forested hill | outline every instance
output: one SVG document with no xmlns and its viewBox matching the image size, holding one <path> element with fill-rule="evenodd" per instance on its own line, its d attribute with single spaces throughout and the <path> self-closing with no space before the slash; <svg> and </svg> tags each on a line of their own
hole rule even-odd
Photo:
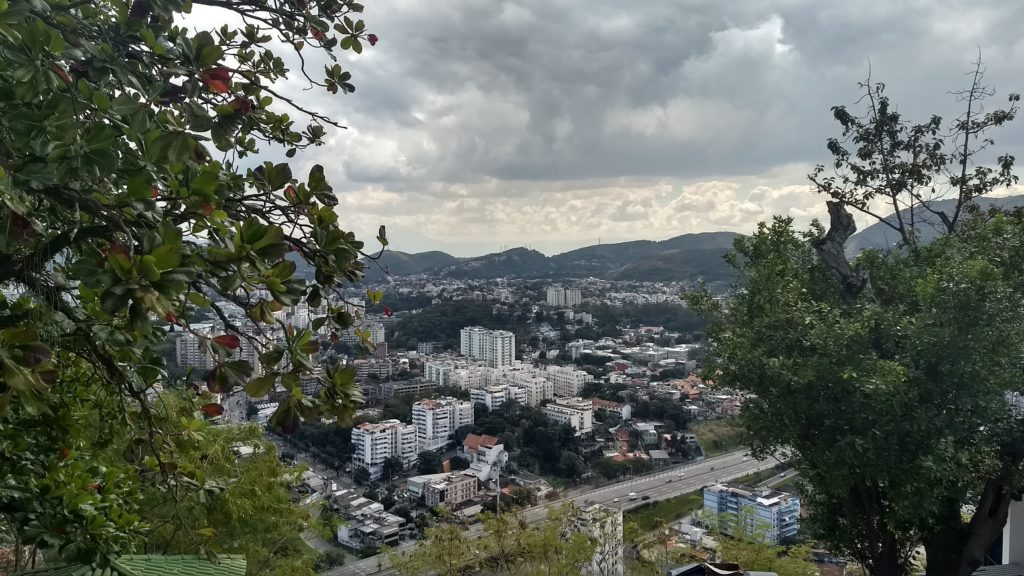
<svg viewBox="0 0 1024 576">
<path fill-rule="evenodd" d="M 594 277 L 618 280 L 682 281 L 717 283 L 728 282 L 732 277 L 732 271 L 721 257 L 731 248 L 737 234 L 729 232 L 714 232 L 683 235 L 663 241 L 637 241 L 589 246 L 549 257 L 537 251 L 521 248 L 469 258 L 457 258 L 442 252 L 428 252 L 413 254 L 402 252 L 386 252 L 377 262 L 368 262 L 367 278 L 370 282 L 383 280 L 385 271 L 394 276 L 424 274 L 460 279 L 482 279 L 502 277 L 537 278 L 565 278 Z"/>
</svg>

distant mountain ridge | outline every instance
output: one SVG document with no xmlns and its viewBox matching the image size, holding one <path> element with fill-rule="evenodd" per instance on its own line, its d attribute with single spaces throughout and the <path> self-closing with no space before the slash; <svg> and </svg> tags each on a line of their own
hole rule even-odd
<svg viewBox="0 0 1024 576">
<path fill-rule="evenodd" d="M 463 279 L 481 279 L 507 277 L 549 279 L 593 277 L 615 280 L 687 281 L 727 282 L 732 278 L 732 271 L 722 259 L 738 234 L 730 232 L 713 232 L 683 235 L 663 241 L 642 240 L 589 246 L 549 257 L 535 250 L 518 248 L 476 257 L 459 258 L 440 252 L 412 254 L 401 252 L 388 252 L 377 262 L 381 267 L 368 263 L 367 280 L 380 281 L 387 270 L 392 276 L 429 274 L 444 278 Z"/>
<path fill-rule="evenodd" d="M 875 222 L 850 238 L 846 245 L 847 254 L 853 256 L 866 249 L 889 249 L 900 241 L 899 234 L 889 226 L 881 222 Z M 936 238 L 940 232 L 938 217 L 924 207 L 917 207 L 913 212 L 915 227 L 918 233 L 919 242 L 926 243 Z M 1024 195 L 1003 197 L 982 197 L 975 200 L 978 207 L 984 210 L 994 207 L 1009 209 L 1024 207 Z M 934 211 L 944 212 L 951 216 L 955 206 L 955 199 L 929 202 L 929 208 Z M 911 210 L 905 209 L 899 212 L 905 223 L 910 222 Z M 888 215 L 885 220 L 891 223 L 898 222 L 895 213 Z"/>
<path fill-rule="evenodd" d="M 696 282 L 702 281 L 712 284 L 728 284 L 734 277 L 734 271 L 722 260 L 739 234 L 731 232 L 709 232 L 682 235 L 662 241 L 640 240 L 588 246 L 549 257 L 535 250 L 520 248 L 475 257 L 461 258 L 439 251 L 416 253 L 385 251 L 377 261 L 367 263 L 366 277 L 369 282 L 383 281 L 386 272 L 395 277 L 423 274 L 456 279 L 481 279 L 511 277 L 553 280 L 588 277 L 627 281 L 631 280 Z M 847 252 L 852 256 L 868 248 L 887 249 L 898 243 L 898 234 L 883 223 L 876 222 L 851 237 L 847 244 Z M 931 224 L 936 218 L 920 207 L 914 214 L 921 239 L 927 243 L 939 233 Z M 983 210 L 995 205 L 1007 209 L 1024 206 L 1024 195 L 998 198 L 978 198 L 977 203 Z M 950 211 L 954 205 L 952 199 L 930 203 L 934 210 Z M 905 209 L 902 214 L 908 221 L 910 213 Z M 893 213 L 886 220 L 896 221 Z"/>
</svg>

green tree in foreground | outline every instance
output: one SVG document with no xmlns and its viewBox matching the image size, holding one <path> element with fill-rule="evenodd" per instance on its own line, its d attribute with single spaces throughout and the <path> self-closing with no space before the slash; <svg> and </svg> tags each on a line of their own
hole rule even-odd
<svg viewBox="0 0 1024 576">
<path fill-rule="evenodd" d="M 309 330 L 284 330 L 284 346 L 268 345 L 228 319 L 212 296 L 238 304 L 263 329 L 280 324 L 272 314 L 286 305 L 330 303 L 329 312 L 314 323 L 342 331 L 353 319 L 332 299 L 342 286 L 361 277 L 363 244 L 339 226 L 334 194 L 319 164 L 301 179 L 287 162 L 244 167 L 263 145 L 286 147 L 288 156 L 324 142 L 326 127 L 337 123 L 270 87 L 290 76 L 281 51 L 335 59 L 337 50 L 360 51 L 377 40 L 355 16 L 363 7 L 352 0 L 314 0 L 298 3 L 274 0 L 154 0 L 74 2 L 63 0 L 8 0 L 0 3 L 0 231 L 0 284 L 10 284 L 27 294 L 17 301 L 0 300 L 0 408 L 11 401 L 23 403 L 36 413 L 44 413 L 58 388 L 52 386 L 68 362 L 82 361 L 95 368 L 97 380 L 143 407 L 148 406 L 147 390 L 164 378 L 164 363 L 158 352 L 167 325 L 186 331 L 197 308 L 210 307 L 226 327 L 226 333 L 204 341 L 218 362 L 204 379 L 213 393 L 244 386 L 254 396 L 263 396 L 278 378 L 288 390 L 300 390 L 299 376 L 312 369 L 310 355 L 320 348 Z M 337 371 L 326 378 L 318 396 L 290 395 L 271 420 L 278 429 L 292 430 L 321 411 L 349 420 L 360 397 L 351 372 Z M 240 17 L 244 25 L 194 33 L 180 25 L 183 14 L 200 5 Z M 304 67 L 296 73 L 328 92 L 352 92 L 349 73 L 330 63 L 316 79 Z M 228 358 L 242 338 L 249 338 L 261 353 L 259 367 Z M 295 276 L 297 258 L 316 269 L 311 283 Z"/>
<path fill-rule="evenodd" d="M 255 162 L 261 147 L 277 148 L 289 158 L 325 142 L 328 128 L 338 123 L 274 88 L 302 78 L 321 91 L 351 93 L 350 73 L 334 62 L 339 51 L 360 52 L 377 41 L 358 17 L 364 6 L 352 0 L 95 0 L 0 0 L 0 287 L 24 294 L 16 299 L 0 296 L 0 512 L 20 548 L 57 550 L 64 558 L 89 560 L 132 550 L 151 527 L 139 519 L 139 500 L 160 484 L 168 489 L 149 511 L 205 494 L 199 475 L 227 487 L 217 476 L 237 472 L 226 458 L 218 469 L 203 473 L 176 439 L 204 425 L 199 418 L 164 420 L 155 402 L 171 384 L 165 372 L 166 330 L 184 330 L 208 308 L 225 326 L 225 333 L 202 339 L 217 362 L 202 378 L 211 394 L 242 389 L 261 397 L 278 381 L 290 391 L 270 422 L 286 433 L 324 413 L 349 422 L 361 398 L 352 370 L 330 370 L 313 397 L 301 394 L 300 377 L 312 370 L 311 354 L 320 349 L 310 330 L 284 329 L 273 316 L 286 305 L 330 306 L 313 325 L 340 332 L 354 321 L 336 299 L 340 289 L 361 277 L 363 244 L 339 225 L 335 196 L 319 164 L 299 176 L 289 163 Z M 241 23 L 203 32 L 182 25 L 185 14 L 198 7 Z M 210 534 L 197 532 L 202 514 L 190 519 L 176 513 L 182 532 L 167 539 L 182 552 Z M 97 447 L 123 438 L 134 447 L 129 461 L 102 459 Z M 244 309 L 255 328 L 237 326 L 217 302 L 226 300 Z M 258 365 L 229 358 L 245 339 L 260 352 Z M 295 277 L 296 260 L 316 270 L 311 280 Z M 214 418 L 224 409 L 209 396 L 203 415 Z M 261 335 L 280 329 L 281 344 L 268 345 Z M 328 61 L 322 71 L 304 67 L 311 61 Z M 284 56 L 301 65 L 290 73 Z"/>
<path fill-rule="evenodd" d="M 432 573 L 441 576 L 491 574 L 511 576 L 540 575 L 561 576 L 578 575 L 591 561 L 598 546 L 596 541 L 573 529 L 572 506 L 566 505 L 560 508 L 550 508 L 548 521 L 538 524 L 529 524 L 515 511 L 483 515 L 483 535 L 476 539 L 466 538 L 462 527 L 448 523 L 426 529 L 425 537 L 410 554 L 404 556 L 389 553 L 391 564 L 404 576 L 419 576 Z"/>
<path fill-rule="evenodd" d="M 904 121 L 889 102 L 881 85 L 865 86 L 868 111 L 863 117 L 835 108 L 846 139 L 829 141 L 836 173 L 826 178 L 822 167 L 812 177 L 830 197 L 831 229 L 796 232 L 788 218 L 778 218 L 737 242 L 731 262 L 742 272 L 734 298 L 724 310 L 704 295 L 691 297 L 691 303 L 713 316 L 708 335 L 715 344 L 705 372 L 719 384 L 750 391 L 742 416 L 752 451 L 763 458 L 777 450 L 788 451 L 808 489 L 803 501 L 811 511 L 809 529 L 826 543 L 857 560 L 874 576 L 909 574 L 912 549 L 922 543 L 926 549 L 928 576 L 969 576 L 1001 532 L 1012 495 L 1020 489 L 1024 446 L 1020 415 L 1011 408 L 1006 396 L 1020 390 L 1021 358 L 1024 353 L 1024 214 L 981 213 L 973 199 L 1015 181 L 1012 156 L 1002 156 L 996 169 L 976 163 L 976 152 L 990 144 L 985 132 L 1014 118 L 1018 97 L 1012 94 L 1009 109 L 980 113 L 980 100 L 990 93 L 976 73 L 974 85 L 961 95 L 968 109 L 945 136 L 937 116 L 920 125 Z M 844 244 L 855 229 L 847 207 L 873 213 L 881 206 L 915 209 L 917 222 L 908 213 L 885 220 L 903 239 L 895 251 L 862 253 L 852 264 L 845 259 Z M 944 233 L 930 245 L 920 241 L 920 220 L 929 214 Z M 928 201 L 933 193 L 952 197 L 951 207 L 943 210 Z"/>
</svg>

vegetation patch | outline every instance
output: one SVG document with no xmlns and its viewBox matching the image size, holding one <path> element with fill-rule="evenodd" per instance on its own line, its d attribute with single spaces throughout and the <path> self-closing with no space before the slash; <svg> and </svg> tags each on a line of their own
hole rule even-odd
<svg viewBox="0 0 1024 576">
<path fill-rule="evenodd" d="M 702 495 L 698 493 L 693 493 L 655 502 L 650 502 L 631 510 L 626 511 L 624 515 L 627 522 L 634 522 L 643 531 L 655 530 L 660 526 L 677 520 L 702 507 Z"/>
<path fill-rule="evenodd" d="M 713 456 L 737 449 L 742 446 L 742 430 L 736 419 L 723 419 L 721 420 L 709 420 L 690 424 L 690 429 L 697 437 L 700 444 L 704 451 L 706 456 Z"/>
</svg>

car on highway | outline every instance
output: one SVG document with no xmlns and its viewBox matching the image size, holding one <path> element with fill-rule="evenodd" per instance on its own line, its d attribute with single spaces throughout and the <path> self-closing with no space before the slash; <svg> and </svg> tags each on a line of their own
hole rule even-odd
<svg viewBox="0 0 1024 576">
<path fill-rule="evenodd" d="M 628 494 L 628 496 L 630 499 L 631 500 L 636 500 L 638 496 L 637 496 L 636 492 L 632 492 Z"/>
<path fill-rule="evenodd" d="M 615 503 L 619 502 L 620 500 L 620 498 L 619 497 L 615 497 L 612 502 Z"/>
<path fill-rule="evenodd" d="M 677 477 L 681 477 L 680 478 L 685 476 L 685 473 L 681 471 L 679 471 L 676 475 Z"/>
<path fill-rule="evenodd" d="M 747 457 L 743 457 L 741 460 L 741 462 L 746 462 L 750 459 Z"/>
<path fill-rule="evenodd" d="M 673 478 L 668 478 L 666 481 L 666 483 L 670 483 L 673 482 Z"/>
<path fill-rule="evenodd" d="M 645 501 L 650 499 L 650 496 L 646 495 L 645 495 L 643 496 L 642 496 L 641 500 Z"/>
</svg>

